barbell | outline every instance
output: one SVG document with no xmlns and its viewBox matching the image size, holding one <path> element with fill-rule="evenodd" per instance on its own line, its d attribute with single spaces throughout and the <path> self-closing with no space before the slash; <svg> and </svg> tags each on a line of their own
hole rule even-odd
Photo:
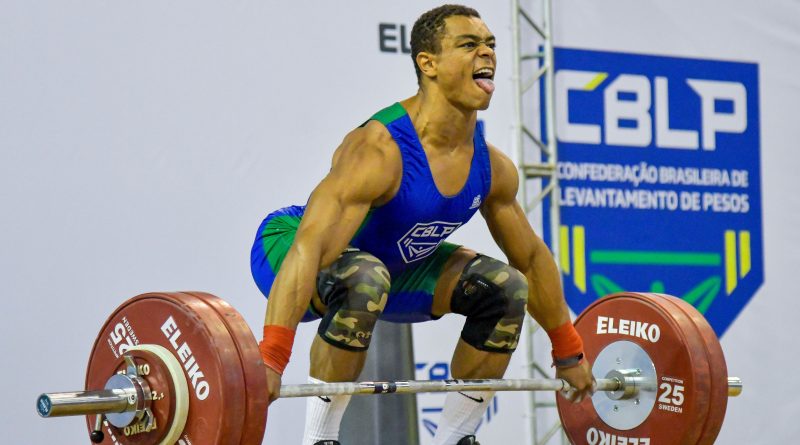
<svg viewBox="0 0 800 445">
<path fill-rule="evenodd" d="M 222 299 L 203 292 L 147 293 L 126 301 L 111 314 L 96 339 L 88 363 L 84 391 L 40 394 L 35 407 L 41 417 L 85 415 L 91 442 L 107 444 L 261 444 L 267 422 L 266 374 L 255 338 L 240 314 Z M 620 293 L 595 301 L 574 322 L 585 343 L 585 355 L 592 361 L 598 391 L 589 399 L 575 405 L 558 395 L 557 406 L 566 433 L 574 444 L 611 444 L 644 445 L 713 443 L 721 427 L 729 396 L 737 396 L 742 390 L 741 380 L 729 377 L 719 340 L 701 314 L 682 300 L 662 294 Z M 520 391 L 569 391 L 569 384 L 561 379 L 479 379 L 467 380 L 399 381 L 282 385 L 280 398 L 314 396 L 465 391 L 469 390 Z"/>
</svg>

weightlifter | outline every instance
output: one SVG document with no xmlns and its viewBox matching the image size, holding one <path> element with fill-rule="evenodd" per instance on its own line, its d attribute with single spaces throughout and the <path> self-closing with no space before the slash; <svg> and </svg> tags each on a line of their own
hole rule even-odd
<svg viewBox="0 0 800 445">
<path fill-rule="evenodd" d="M 555 372 L 577 390 L 568 397 L 577 402 L 594 390 L 590 365 L 583 355 L 583 343 L 570 321 L 555 264 L 544 242 L 534 233 L 516 199 L 519 182 L 515 166 L 501 151 L 486 142 L 476 112 L 487 109 L 493 94 L 496 63 L 495 38 L 474 8 L 447 4 L 424 13 L 414 24 L 411 36 L 412 55 L 419 86 L 417 94 L 376 113 L 368 121 L 348 134 L 334 153 L 331 170 L 314 190 L 305 206 L 286 207 L 268 215 L 259 228 L 251 255 L 252 273 L 261 292 L 268 298 L 261 352 L 266 364 L 270 400 L 277 398 L 283 372 L 289 360 L 296 328 L 300 322 L 321 319 L 311 350 L 310 383 L 354 381 L 361 372 L 376 321 L 417 322 L 437 319 L 447 313 L 458 313 L 467 317 L 451 362 L 452 376 L 459 379 L 502 378 L 518 342 L 526 309 L 550 335 Z M 488 392 L 448 393 L 434 444 L 475 444 L 474 432 L 494 393 Z M 339 425 L 350 395 L 308 399 L 304 445 L 338 444 Z M 508 264 L 444 240 L 480 210 L 492 235 L 508 259 Z"/>
</svg>

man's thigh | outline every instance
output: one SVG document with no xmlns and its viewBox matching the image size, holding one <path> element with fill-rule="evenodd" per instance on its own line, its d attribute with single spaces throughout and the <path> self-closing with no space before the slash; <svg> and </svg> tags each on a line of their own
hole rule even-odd
<svg viewBox="0 0 800 445">
<path fill-rule="evenodd" d="M 476 255 L 475 251 L 450 243 L 443 243 L 433 254 L 413 267 L 391 277 L 391 286 L 388 302 L 381 319 L 396 322 L 419 322 L 433 319 L 450 312 L 450 298 L 466 264 Z M 269 216 L 260 227 L 251 254 L 251 265 L 253 276 L 261 292 L 268 297 L 271 286 L 287 252 L 293 241 L 302 216 L 298 209 L 290 208 Z M 307 312 L 301 321 L 309 321 L 320 318 L 328 309 L 315 289 Z"/>
<path fill-rule="evenodd" d="M 435 289 L 432 312 L 438 317 L 451 312 L 451 301 L 456 286 L 467 264 L 478 255 L 475 251 L 462 246 L 453 253 L 446 263 L 440 275 Z"/>
<path fill-rule="evenodd" d="M 268 299 L 271 288 L 285 257 L 292 245 L 303 214 L 303 208 L 298 206 L 291 206 L 277 211 L 267 216 L 258 229 L 251 251 L 251 272 L 257 286 L 263 295 Z M 325 312 L 325 308 L 320 299 L 315 288 L 312 297 L 312 303 L 301 321 L 309 321 L 317 319 Z"/>
<path fill-rule="evenodd" d="M 449 243 L 443 243 L 434 253 L 420 264 L 392 277 L 392 285 L 386 310 L 381 318 L 385 320 L 399 322 L 414 322 L 425 321 L 438 318 L 445 314 L 450 312 L 450 297 L 465 265 L 477 254 L 473 250 Z"/>
</svg>

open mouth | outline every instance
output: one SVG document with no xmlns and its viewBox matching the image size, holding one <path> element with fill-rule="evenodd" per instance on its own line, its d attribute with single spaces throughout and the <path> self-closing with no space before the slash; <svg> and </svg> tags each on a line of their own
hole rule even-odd
<svg viewBox="0 0 800 445">
<path fill-rule="evenodd" d="M 473 73 L 473 78 L 477 85 L 488 94 L 492 94 L 495 88 L 493 80 L 494 74 L 494 69 L 489 67 L 485 67 L 479 69 Z"/>
</svg>

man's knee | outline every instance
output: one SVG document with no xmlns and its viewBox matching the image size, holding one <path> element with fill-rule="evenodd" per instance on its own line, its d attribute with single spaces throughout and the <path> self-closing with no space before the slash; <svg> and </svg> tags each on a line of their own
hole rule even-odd
<svg viewBox="0 0 800 445">
<path fill-rule="evenodd" d="M 369 346 L 375 324 L 383 311 L 387 302 L 390 285 L 390 277 L 386 266 L 377 258 L 369 253 L 358 251 L 350 251 L 344 253 L 328 268 L 320 272 L 317 283 L 318 292 L 323 303 L 328 307 L 328 311 L 321 321 L 318 330 L 320 337 L 333 346 L 348 350 L 359 351 L 366 350 Z"/>
<path fill-rule="evenodd" d="M 467 316 L 461 337 L 465 342 L 480 350 L 495 352 L 512 352 L 516 349 L 523 324 L 528 292 L 527 278 L 521 272 L 502 262 L 489 257 L 479 255 L 466 265 L 455 289 L 451 302 L 451 311 Z"/>
</svg>

